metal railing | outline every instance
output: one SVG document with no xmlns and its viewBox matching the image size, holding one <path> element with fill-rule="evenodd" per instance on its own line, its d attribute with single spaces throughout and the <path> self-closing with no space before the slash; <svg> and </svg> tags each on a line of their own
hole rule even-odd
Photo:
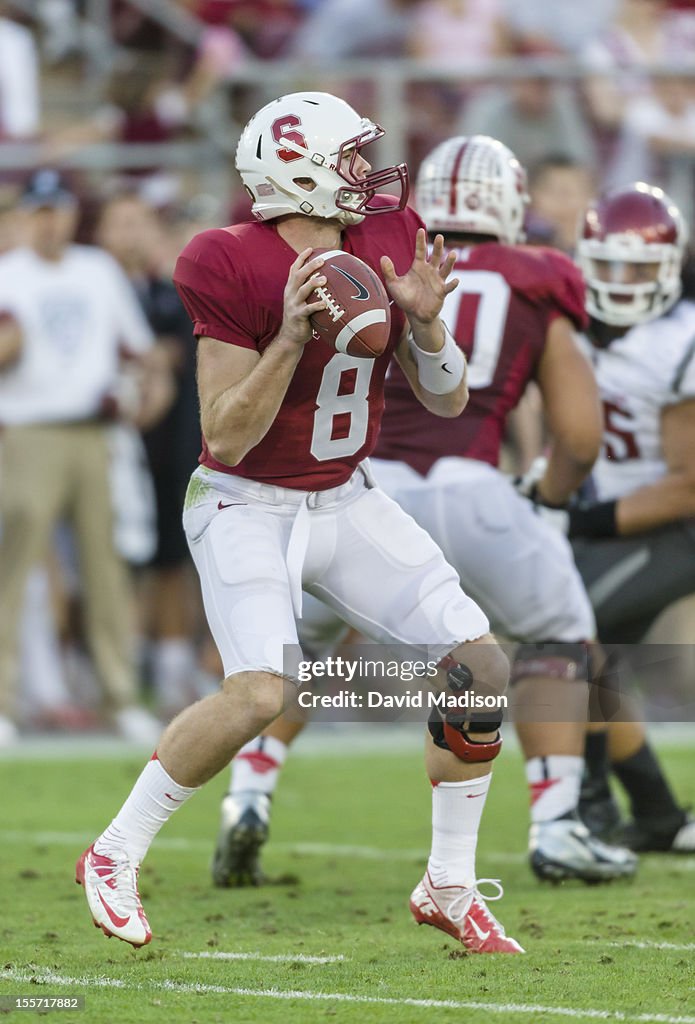
<svg viewBox="0 0 695 1024">
<path fill-rule="evenodd" d="M 400 162 L 408 150 L 408 141 L 413 129 L 408 90 L 416 83 L 446 83 L 464 87 L 487 84 L 509 84 L 519 79 L 542 78 L 560 84 L 576 84 L 592 72 L 581 64 L 558 58 L 504 58 L 474 69 L 419 60 L 355 60 L 336 62 L 327 67 L 296 61 L 271 61 L 249 60 L 234 69 L 233 75 L 220 88 L 245 87 L 253 92 L 252 104 L 256 107 L 276 96 L 299 89 L 322 89 L 340 94 L 349 85 L 368 83 L 372 100 L 370 113 L 388 129 L 380 147 L 380 161 L 389 164 Z M 199 140 L 148 145 L 91 144 L 75 150 L 60 160 L 66 166 L 104 170 L 115 168 L 146 168 L 155 165 L 170 169 L 222 164 L 228 161 L 241 127 L 230 118 L 209 126 L 202 120 L 195 130 L 201 135 Z M 192 41 L 201 27 L 198 22 L 164 0 L 130 0 L 133 5 L 170 27 L 175 24 L 179 37 Z M 0 144 L 0 169 L 25 168 L 44 161 L 47 153 L 40 144 Z M 652 65 L 643 69 L 644 73 L 659 77 L 680 74 L 695 81 L 695 70 L 692 65 Z M 97 5 L 103 13 L 104 0 L 93 0 L 87 11 L 94 15 Z M 31 0 L 12 0 L 18 7 L 32 6 Z M 634 69 L 626 69 L 619 74 L 634 75 Z"/>
</svg>

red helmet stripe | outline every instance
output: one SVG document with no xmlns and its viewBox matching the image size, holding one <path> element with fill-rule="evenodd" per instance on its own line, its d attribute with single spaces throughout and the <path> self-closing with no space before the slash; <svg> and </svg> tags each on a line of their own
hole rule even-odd
<svg viewBox="0 0 695 1024">
<path fill-rule="evenodd" d="M 469 139 L 460 146 L 455 158 L 451 174 L 450 181 L 449 212 L 453 217 L 456 213 L 456 203 L 457 193 L 458 173 L 466 150 L 469 144 Z"/>
</svg>

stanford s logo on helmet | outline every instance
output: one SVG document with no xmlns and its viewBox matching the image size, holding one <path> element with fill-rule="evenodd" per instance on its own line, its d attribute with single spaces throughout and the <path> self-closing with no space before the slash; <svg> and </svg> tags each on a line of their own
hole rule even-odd
<svg viewBox="0 0 695 1024">
<path fill-rule="evenodd" d="M 611 325 L 628 327 L 649 321 L 663 314 L 674 305 L 681 293 L 681 266 L 687 241 L 687 231 L 678 208 L 661 189 L 639 182 L 607 194 L 592 204 L 586 212 L 577 246 L 577 260 L 587 284 L 587 310 L 595 319 Z"/>
<path fill-rule="evenodd" d="M 353 170 L 359 151 L 385 134 L 383 129 L 366 118 L 362 118 L 344 101 L 329 94 L 317 92 L 300 92 L 284 96 L 266 105 L 249 121 L 240 138 L 236 154 L 236 167 L 253 201 L 253 213 L 258 220 L 266 220 L 297 213 L 324 218 L 334 218 L 346 225 L 360 223 L 365 216 L 405 208 L 408 196 L 408 172 L 404 163 L 356 179 Z M 395 182 L 400 184 L 399 206 L 371 205 L 376 192 Z"/>
<path fill-rule="evenodd" d="M 483 234 L 491 236 L 510 245 L 523 239 L 523 223 L 528 199 L 525 171 L 512 152 L 499 141 L 487 136 L 477 135 L 469 137 L 455 137 L 440 144 L 421 163 L 416 186 L 416 203 L 418 211 L 431 231 Z"/>
</svg>

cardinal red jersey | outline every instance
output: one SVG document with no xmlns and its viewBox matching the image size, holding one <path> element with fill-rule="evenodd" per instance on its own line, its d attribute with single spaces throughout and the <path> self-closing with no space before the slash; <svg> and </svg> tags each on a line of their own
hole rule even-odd
<svg viewBox="0 0 695 1024">
<path fill-rule="evenodd" d="M 402 371 L 394 364 L 386 383 L 386 410 L 375 455 L 380 458 L 405 461 L 424 476 L 440 457 L 460 456 L 498 465 L 506 418 L 519 401 L 535 373 L 545 345 L 549 325 L 558 316 L 567 317 L 580 330 L 586 325 L 583 279 L 574 264 L 560 252 L 550 249 L 490 243 L 458 251 L 454 274 L 460 281 L 458 288 L 447 297 L 441 316 L 467 357 L 469 401 L 463 414 L 455 419 L 444 419 L 430 413 L 415 399 Z"/>
<path fill-rule="evenodd" d="M 319 490 L 341 485 L 350 477 L 358 463 L 373 451 L 383 411 L 384 378 L 394 348 L 402 335 L 406 317 L 394 304 L 388 349 L 375 360 L 334 353 L 322 339 L 315 337 L 308 342 L 273 424 L 263 439 L 234 467 L 225 466 L 211 455 L 204 440 L 200 461 L 206 466 L 219 471 L 277 485 L 306 490 Z M 177 262 L 173 280 L 192 320 L 196 336 L 206 336 L 262 353 L 279 332 L 283 313 L 283 293 L 296 252 L 280 237 L 273 222 L 253 222 L 202 232 L 186 246 Z M 363 223 L 343 230 L 343 248 L 368 263 L 381 277 L 380 256 L 388 252 L 399 276 L 407 272 L 413 260 L 415 235 L 422 222 L 411 209 L 366 218 Z M 383 197 L 384 206 L 392 204 L 390 197 Z"/>
</svg>

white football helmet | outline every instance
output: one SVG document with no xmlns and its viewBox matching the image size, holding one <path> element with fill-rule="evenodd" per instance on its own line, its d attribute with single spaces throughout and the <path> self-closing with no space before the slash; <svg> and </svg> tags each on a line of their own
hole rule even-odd
<svg viewBox="0 0 695 1024">
<path fill-rule="evenodd" d="M 284 96 L 266 105 L 247 124 L 236 148 L 236 167 L 253 202 L 252 211 L 257 219 L 266 220 L 297 213 L 324 218 L 334 218 L 346 225 L 360 223 L 366 215 L 387 212 L 397 207 L 370 205 L 377 190 L 395 182 L 401 183 L 398 209 L 404 209 L 408 196 L 408 173 L 405 164 L 370 173 L 365 178 L 356 179 L 352 170 L 360 149 L 385 135 L 383 129 L 369 120 L 361 117 L 344 101 L 330 94 L 317 92 L 299 92 Z M 297 184 L 297 180 L 314 185 L 310 189 Z"/>
<path fill-rule="evenodd" d="M 586 309 L 592 317 L 607 324 L 626 327 L 650 321 L 668 311 L 681 295 L 681 270 L 687 239 L 687 230 L 679 209 L 661 189 L 639 182 L 609 193 L 590 205 L 581 224 L 581 234 L 577 244 L 577 261 L 587 284 Z"/>
<path fill-rule="evenodd" d="M 503 243 L 512 244 L 523 240 L 523 224 L 529 197 L 527 193 L 526 172 L 514 155 L 504 144 L 488 136 L 454 137 L 438 145 L 422 162 L 416 183 L 416 207 L 430 231 L 483 234 L 493 236 Z"/>
</svg>

